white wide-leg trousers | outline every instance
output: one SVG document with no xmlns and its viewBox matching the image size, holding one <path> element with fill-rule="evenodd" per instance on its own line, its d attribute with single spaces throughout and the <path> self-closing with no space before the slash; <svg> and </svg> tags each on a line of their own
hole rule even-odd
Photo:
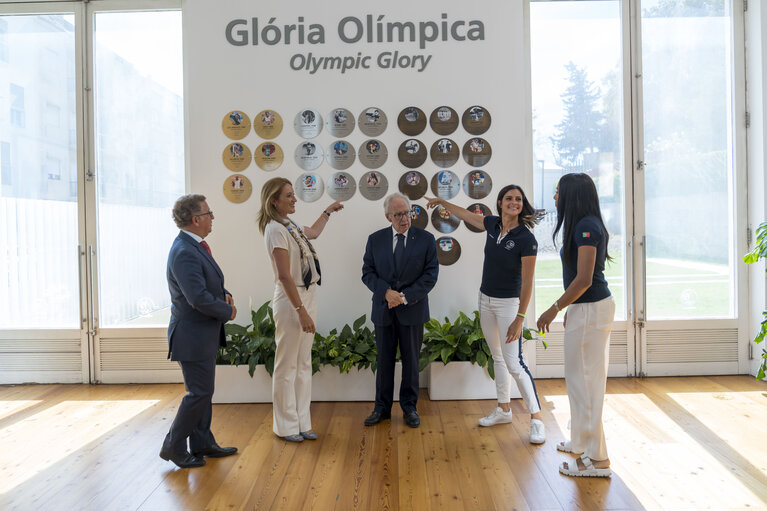
<svg viewBox="0 0 767 511">
<path fill-rule="evenodd" d="M 602 422 L 602 415 L 609 358 L 609 339 L 615 311 L 615 303 L 611 296 L 597 302 L 572 304 L 568 307 L 564 337 L 565 377 L 571 413 L 571 445 L 574 452 L 582 452 L 592 460 L 603 460 L 608 458 Z"/>
<path fill-rule="evenodd" d="M 302 332 L 297 313 L 282 289 L 278 284 L 273 301 L 273 308 L 276 330 L 275 334 L 276 350 L 274 367 L 272 396 L 273 402 L 273 432 L 281 437 L 298 434 L 312 429 L 310 410 L 312 375 L 311 352 L 314 334 Z M 302 302 L 307 311 L 316 322 L 317 312 L 314 295 L 315 285 L 309 288 L 297 287 Z"/>
</svg>

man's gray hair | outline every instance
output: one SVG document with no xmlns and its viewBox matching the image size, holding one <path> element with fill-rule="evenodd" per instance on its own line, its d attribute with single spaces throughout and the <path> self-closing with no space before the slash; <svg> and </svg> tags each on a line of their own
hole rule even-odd
<svg viewBox="0 0 767 511">
<path fill-rule="evenodd" d="M 202 211 L 202 207 L 201 203 L 206 200 L 206 196 L 199 194 L 188 194 L 179 198 L 174 205 L 173 210 L 173 219 L 178 228 L 182 228 L 190 225 L 194 216 L 198 214 Z"/>
<path fill-rule="evenodd" d="M 389 214 L 389 207 L 391 202 L 394 198 L 398 198 L 404 200 L 407 204 L 409 210 L 411 208 L 411 204 L 409 198 L 405 195 L 399 192 L 395 192 L 387 196 L 384 200 L 383 206 L 386 214 Z"/>
</svg>

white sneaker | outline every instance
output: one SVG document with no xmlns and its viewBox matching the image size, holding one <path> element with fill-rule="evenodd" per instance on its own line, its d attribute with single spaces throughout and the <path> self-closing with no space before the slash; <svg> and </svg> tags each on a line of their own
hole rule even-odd
<svg viewBox="0 0 767 511">
<path fill-rule="evenodd" d="M 492 426 L 497 424 L 508 423 L 512 422 L 512 411 L 505 412 L 499 407 L 498 407 L 486 417 L 480 418 L 478 422 L 480 426 Z"/>
<path fill-rule="evenodd" d="M 545 427 L 544 423 L 540 420 L 532 418 L 530 424 L 530 435 L 529 439 L 530 443 L 535 444 L 541 444 L 545 442 Z"/>
</svg>

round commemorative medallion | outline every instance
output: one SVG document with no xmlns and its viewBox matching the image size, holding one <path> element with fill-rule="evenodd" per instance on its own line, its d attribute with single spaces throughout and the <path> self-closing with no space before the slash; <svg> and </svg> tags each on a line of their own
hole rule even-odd
<svg viewBox="0 0 767 511">
<path fill-rule="evenodd" d="M 417 171 L 409 171 L 402 175 L 398 183 L 400 192 L 407 196 L 411 201 L 419 199 L 424 196 L 427 190 L 427 183 L 424 175 Z"/>
<path fill-rule="evenodd" d="M 240 140 L 247 136 L 250 131 L 251 127 L 250 119 L 244 112 L 235 110 L 226 114 L 222 120 L 222 130 L 227 137 L 234 140 Z"/>
<path fill-rule="evenodd" d="M 235 174 L 226 178 L 223 184 L 223 191 L 226 198 L 233 203 L 241 203 L 246 201 L 250 196 L 252 192 L 252 184 L 248 178 L 239 174 Z"/>
<path fill-rule="evenodd" d="M 296 180 L 294 186 L 295 193 L 298 198 L 305 202 L 313 202 L 317 200 L 322 196 L 324 189 L 324 184 L 321 177 L 316 173 L 302 173 Z"/>
<path fill-rule="evenodd" d="M 397 123 L 401 132 L 409 136 L 415 136 L 423 132 L 426 126 L 427 119 L 424 113 L 419 107 L 410 106 L 403 109 L 398 116 Z"/>
<path fill-rule="evenodd" d="M 280 167 L 284 159 L 284 155 L 280 146 L 274 142 L 270 141 L 262 143 L 258 146 L 254 155 L 254 159 L 258 167 L 266 171 L 273 171 Z"/>
<path fill-rule="evenodd" d="M 369 139 L 360 146 L 358 153 L 359 160 L 366 168 L 373 169 L 380 168 L 386 161 L 388 157 L 388 152 L 387 148 L 383 142 L 377 139 Z"/>
<path fill-rule="evenodd" d="M 411 225 L 418 228 L 422 229 L 426 229 L 428 225 L 428 214 L 425 207 L 421 205 L 417 204 L 411 204 Z"/>
<path fill-rule="evenodd" d="M 355 125 L 355 119 L 353 115 L 349 110 L 342 108 L 338 108 L 331 111 L 326 118 L 326 124 L 328 131 L 332 136 L 341 138 L 347 136 L 353 132 Z"/>
<path fill-rule="evenodd" d="M 356 190 L 356 184 L 354 179 L 349 172 L 338 172 L 333 174 L 328 178 L 326 186 L 328 194 L 331 198 L 341 201 L 345 201 L 351 198 L 354 194 Z"/>
<path fill-rule="evenodd" d="M 449 138 L 442 138 L 433 143 L 430 152 L 431 159 L 436 165 L 442 168 L 451 167 L 458 159 L 460 154 L 457 144 Z"/>
<path fill-rule="evenodd" d="M 429 120 L 430 125 L 433 131 L 439 135 L 444 136 L 451 134 L 457 129 L 459 122 L 459 118 L 455 110 L 448 106 L 442 106 L 435 109 L 431 114 Z"/>
<path fill-rule="evenodd" d="M 240 172 L 244 170 L 249 166 L 251 158 L 251 153 L 249 148 L 244 144 L 240 142 L 235 142 L 228 145 L 224 150 L 222 154 L 222 159 L 225 166 L 230 170 L 234 172 Z"/>
<path fill-rule="evenodd" d="M 492 154 L 492 150 L 489 142 L 482 138 L 476 137 L 466 141 L 463 147 L 463 158 L 470 166 L 477 167 L 485 165 L 490 159 Z"/>
<path fill-rule="evenodd" d="M 409 168 L 416 168 L 420 166 L 425 162 L 427 155 L 426 149 L 423 143 L 416 139 L 408 139 L 401 144 L 398 150 L 398 158 L 403 165 Z"/>
<path fill-rule="evenodd" d="M 454 198 L 458 193 L 460 189 L 460 181 L 456 174 L 448 170 L 443 170 L 435 173 L 431 180 L 431 192 L 437 197 L 448 200 Z"/>
<path fill-rule="evenodd" d="M 294 155 L 296 163 L 302 170 L 313 170 L 320 166 L 323 160 L 323 151 L 315 142 L 307 141 L 302 141 L 296 148 Z"/>
<path fill-rule="evenodd" d="M 279 135 L 283 128 L 283 121 L 280 115 L 275 110 L 263 110 L 256 115 L 253 122 L 253 129 L 258 136 L 265 139 L 272 139 Z"/>
<path fill-rule="evenodd" d="M 465 194 L 474 199 L 482 199 L 489 195 L 489 194 L 492 189 L 492 180 L 487 172 L 480 170 L 472 170 L 467 173 L 463 180 L 463 189 Z"/>
<path fill-rule="evenodd" d="M 318 111 L 313 109 L 304 109 L 299 111 L 294 120 L 294 127 L 297 133 L 303 138 L 310 139 L 316 137 L 321 132 L 323 125 L 322 117 Z"/>
<path fill-rule="evenodd" d="M 447 266 L 454 264 L 460 257 L 461 251 L 461 247 L 458 241 L 452 237 L 449 236 L 439 237 L 436 241 L 438 260 L 439 264 Z"/>
<path fill-rule="evenodd" d="M 369 107 L 361 112 L 358 118 L 358 124 L 362 133 L 370 137 L 378 137 L 386 130 L 388 122 L 386 114 L 380 108 L 374 107 Z"/>
<path fill-rule="evenodd" d="M 491 124 L 491 117 L 488 111 L 484 107 L 478 106 L 470 106 L 464 113 L 462 117 L 462 123 L 464 128 L 469 134 L 476 135 L 480 135 L 486 132 L 489 128 Z"/>
<path fill-rule="evenodd" d="M 388 180 L 382 172 L 376 171 L 375 170 L 363 174 L 359 182 L 359 189 L 362 196 L 369 200 L 374 201 L 378 200 L 384 197 L 388 190 Z"/>
<path fill-rule="evenodd" d="M 445 208 L 441 206 L 437 206 L 432 212 L 431 217 L 432 223 L 439 232 L 448 233 L 455 231 L 460 224 L 460 219 L 453 215 Z"/>
<path fill-rule="evenodd" d="M 326 158 L 329 165 L 333 168 L 339 170 L 344 170 L 349 168 L 355 160 L 355 149 L 350 143 L 344 140 L 338 140 L 331 143 L 328 148 Z"/>
</svg>

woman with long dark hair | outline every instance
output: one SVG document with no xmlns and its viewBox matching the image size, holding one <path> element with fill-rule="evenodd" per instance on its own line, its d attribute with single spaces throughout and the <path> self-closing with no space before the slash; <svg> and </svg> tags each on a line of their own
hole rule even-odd
<svg viewBox="0 0 767 511">
<path fill-rule="evenodd" d="M 440 205 L 453 215 L 479 230 L 486 231 L 482 280 L 479 293 L 479 311 L 482 330 L 492 353 L 498 405 L 488 416 L 479 419 L 479 425 L 486 426 L 511 422 L 510 391 L 512 375 L 531 415 L 529 442 L 539 444 L 545 442 L 545 427 L 541 419 L 540 404 L 532 376 L 523 358 L 521 337 L 525 315 L 532 294 L 534 270 L 537 253 L 537 241 L 530 230 L 537 221 L 534 209 L 519 186 L 509 185 L 502 188 L 498 194 L 496 204 L 498 216 L 477 214 L 439 198 L 427 199 L 429 209 Z"/>
<path fill-rule="evenodd" d="M 564 356 L 565 376 L 571 415 L 571 440 L 557 444 L 558 451 L 582 455 L 574 462 L 565 462 L 559 468 L 560 473 L 571 476 L 606 477 L 611 474 L 602 422 L 602 416 L 608 364 L 609 338 L 615 311 L 615 305 L 604 276 L 605 261 L 610 259 L 607 251 L 609 236 L 602 218 L 596 186 L 588 175 L 581 173 L 565 174 L 560 180 L 554 197 L 557 211 L 557 222 L 552 238 L 562 231 L 562 248 L 560 252 L 563 268 L 564 293 L 538 319 L 537 326 L 540 331 L 548 332 L 550 325 L 560 311 L 567 307 L 564 319 Z"/>
<path fill-rule="evenodd" d="M 295 213 L 296 198 L 292 184 L 286 178 L 276 177 L 265 182 L 261 191 L 261 205 L 257 218 L 258 227 L 265 239 L 265 243 L 275 276 L 275 289 L 272 304 L 274 313 L 276 350 L 273 374 L 273 432 L 291 443 L 317 439 L 317 434 L 312 430 L 310 411 L 312 371 L 311 354 L 317 309 L 314 297 L 316 288 L 321 282 L 319 259 L 310 241 L 319 237 L 327 224 L 331 214 L 344 208 L 340 202 L 334 202 L 323 211 L 312 226 L 300 227 L 287 215 Z"/>
</svg>

